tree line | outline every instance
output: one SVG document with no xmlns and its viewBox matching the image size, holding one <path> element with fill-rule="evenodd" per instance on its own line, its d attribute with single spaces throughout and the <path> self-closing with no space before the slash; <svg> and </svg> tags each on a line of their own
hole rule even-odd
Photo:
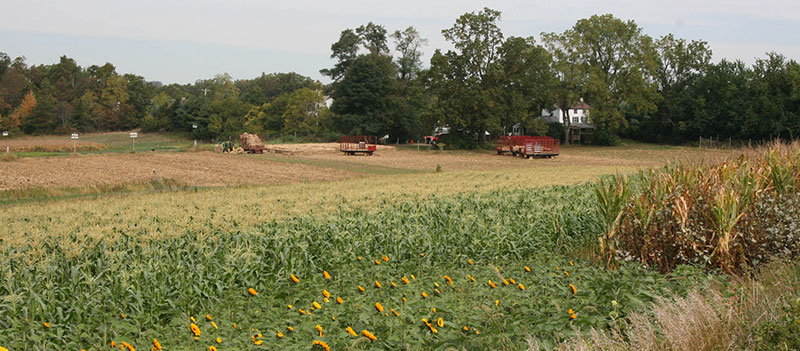
<svg viewBox="0 0 800 351">
<path fill-rule="evenodd" d="M 582 98 L 591 106 L 589 122 L 595 126 L 595 143 L 614 144 L 622 137 L 654 142 L 682 143 L 709 136 L 739 140 L 792 139 L 800 135 L 800 64 L 779 54 L 769 53 L 749 67 L 740 61 L 710 62 L 712 51 L 707 42 L 666 36 L 651 38 L 633 21 L 625 21 L 606 14 L 579 20 L 563 33 L 541 33 L 538 40 L 533 37 L 505 37 L 500 28 L 501 12 L 486 8 L 464 14 L 441 33 L 454 49 L 444 51 L 436 48 L 426 68 L 421 60 L 427 41 L 412 27 L 390 33 L 384 26 L 372 22 L 341 32 L 338 40 L 330 46 L 334 65 L 319 72 L 331 80 L 327 85 L 296 73 L 263 74 L 253 79 L 233 80 L 227 73 L 186 85 L 153 83 L 133 74 L 119 75 L 112 64 L 83 67 L 64 55 L 57 64 L 28 66 L 23 56 L 13 59 L 0 52 L 0 129 L 17 134 L 47 134 L 134 129 L 188 133 L 199 139 L 228 139 L 245 131 L 273 138 L 330 140 L 343 133 L 388 136 L 389 141 L 419 140 L 441 126 L 449 129 L 448 144 L 458 147 L 474 147 L 486 142 L 488 137 L 509 133 L 513 125 L 520 123 L 528 134 L 549 135 L 568 140 L 569 125 L 549 124 L 541 118 L 542 110 L 560 109 L 568 117 L 572 106 Z"/>
</svg>

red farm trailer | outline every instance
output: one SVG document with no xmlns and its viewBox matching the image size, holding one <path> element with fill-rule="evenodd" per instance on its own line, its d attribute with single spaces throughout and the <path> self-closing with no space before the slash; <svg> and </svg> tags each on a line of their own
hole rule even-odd
<svg viewBox="0 0 800 351">
<path fill-rule="evenodd" d="M 377 136 L 340 136 L 339 143 L 339 150 L 345 154 L 352 155 L 359 153 L 371 155 L 377 150 Z"/>
<path fill-rule="evenodd" d="M 537 157 L 543 157 L 550 158 L 554 156 L 558 156 L 560 152 L 560 140 L 544 136 L 522 136 L 515 139 L 511 148 L 511 153 L 516 156 L 521 156 L 526 158 Z"/>
<path fill-rule="evenodd" d="M 517 155 L 514 152 L 514 147 L 522 138 L 526 138 L 526 136 L 500 136 L 495 139 L 495 148 L 498 155 L 512 154 Z"/>
</svg>

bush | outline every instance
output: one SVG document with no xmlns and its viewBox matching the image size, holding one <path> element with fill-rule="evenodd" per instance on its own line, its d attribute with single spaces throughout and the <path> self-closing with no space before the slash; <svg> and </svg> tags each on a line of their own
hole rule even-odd
<svg viewBox="0 0 800 351">
<path fill-rule="evenodd" d="M 445 149 L 451 150 L 454 149 L 475 149 L 479 146 L 475 138 L 470 135 L 467 135 L 455 133 L 447 133 L 449 134 L 444 134 L 439 137 L 438 144 L 443 145 Z"/>
<path fill-rule="evenodd" d="M 560 140 L 563 144 L 564 140 L 564 127 L 561 123 L 551 122 L 552 123 L 548 123 L 548 130 L 546 134 L 547 136 Z"/>
<path fill-rule="evenodd" d="M 621 144 L 621 139 L 615 134 L 606 130 L 597 129 L 594 136 L 594 143 L 598 145 L 605 146 L 613 146 Z"/>
</svg>

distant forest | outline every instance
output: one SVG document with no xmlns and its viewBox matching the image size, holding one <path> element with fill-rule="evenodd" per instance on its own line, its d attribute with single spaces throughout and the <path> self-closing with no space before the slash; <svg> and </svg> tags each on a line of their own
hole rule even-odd
<svg viewBox="0 0 800 351">
<path fill-rule="evenodd" d="M 384 26 L 370 22 L 357 28 L 343 30 L 331 49 L 332 66 L 319 71 L 332 81 L 327 85 L 296 73 L 263 74 L 253 79 L 233 80 L 227 73 L 186 85 L 157 83 L 133 74 L 120 75 L 112 63 L 83 67 L 64 55 L 56 64 L 28 66 L 24 57 L 13 58 L 0 51 L 0 129 L 13 135 L 130 130 L 178 132 L 205 140 L 231 138 L 244 131 L 285 140 L 330 140 L 341 134 L 388 135 L 389 142 L 419 140 L 439 127 L 449 127 L 450 146 L 470 148 L 487 142 L 484 130 L 495 136 L 507 133 L 519 122 L 529 134 L 565 138 L 567 127 L 540 119 L 542 109 L 560 109 L 569 115 L 570 107 L 582 98 L 591 106 L 590 121 L 596 128 L 594 143 L 615 144 L 621 137 L 651 142 L 682 143 L 704 137 L 757 141 L 775 138 L 793 139 L 800 136 L 800 64 L 777 53 L 768 53 L 749 67 L 740 61 L 710 62 L 712 51 L 705 41 L 676 38 L 671 34 L 656 39 L 643 34 L 637 23 L 602 14 L 583 19 L 562 33 L 541 33 L 537 41 L 532 37 L 505 37 L 499 27 L 501 12 L 486 8 L 461 15 L 442 35 L 455 48 L 446 52 L 436 48 L 428 65 L 420 61 L 427 43 L 413 27 L 389 32 Z"/>
</svg>

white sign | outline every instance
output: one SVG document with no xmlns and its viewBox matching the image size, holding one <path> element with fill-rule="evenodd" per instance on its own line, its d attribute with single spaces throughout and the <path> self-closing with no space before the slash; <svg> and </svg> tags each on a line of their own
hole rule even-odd
<svg viewBox="0 0 800 351">
<path fill-rule="evenodd" d="M 192 127 L 193 129 L 197 129 L 195 128 L 199 127 L 195 124 L 193 124 Z"/>
<path fill-rule="evenodd" d="M 78 134 L 76 133 L 72 133 L 71 138 L 72 139 L 78 139 Z"/>
<path fill-rule="evenodd" d="M 138 133 L 132 132 L 131 134 L 130 132 L 130 137 L 132 138 L 136 138 L 138 137 Z"/>
<path fill-rule="evenodd" d="M 7 132 L 9 131 L 3 131 L 2 134 L 2 136 L 7 137 L 9 133 Z"/>
</svg>

